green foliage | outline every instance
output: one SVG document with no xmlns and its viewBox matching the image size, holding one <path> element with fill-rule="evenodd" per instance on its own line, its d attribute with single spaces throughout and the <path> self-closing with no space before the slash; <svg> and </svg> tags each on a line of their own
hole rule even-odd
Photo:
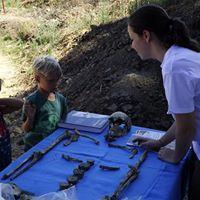
<svg viewBox="0 0 200 200">
<path fill-rule="evenodd" d="M 129 7 L 128 10 L 129 10 L 129 14 L 133 12 L 139 7 L 143 5 L 150 4 L 157 4 L 161 6 L 166 6 L 169 2 L 169 0 L 135 0 L 129 3 Z"/>
<path fill-rule="evenodd" d="M 27 74 L 31 73 L 30 67 L 29 67 L 35 57 L 41 54 L 52 54 L 57 57 L 67 53 L 75 44 L 76 38 L 90 30 L 91 25 L 98 25 L 107 23 L 127 16 L 140 5 L 151 3 L 156 3 L 162 5 L 169 1 L 165 0 L 102 0 L 90 1 L 94 3 L 88 3 L 88 0 L 72 0 L 68 1 L 64 0 L 26 0 L 22 1 L 18 0 L 6 0 L 6 8 L 8 11 L 8 17 L 5 16 L 5 21 L 0 18 L 0 48 L 10 55 L 17 64 L 26 68 Z"/>
<path fill-rule="evenodd" d="M 38 23 L 33 23 L 33 21 L 29 21 L 18 23 L 19 24 L 13 23 L 16 25 L 12 28 L 10 23 L 5 29 L 0 29 L 0 48 L 7 54 L 11 56 L 11 57 L 17 65 L 21 65 L 26 68 L 26 73 L 32 73 L 30 66 L 35 57 L 41 54 L 44 55 L 53 53 L 53 50 L 58 42 L 59 37 L 58 23 L 54 20 L 49 21 L 45 20 Z"/>
<path fill-rule="evenodd" d="M 101 0 L 103 1 L 100 1 L 99 6 L 99 12 L 97 14 L 97 20 L 99 23 L 100 24 L 104 24 L 109 22 L 110 20 L 110 13 L 111 11 L 109 6 L 109 2 L 105 0 Z"/>
<path fill-rule="evenodd" d="M 5 4 L 6 8 L 13 7 L 17 7 L 17 8 L 21 7 L 21 1 L 19 0 L 5 0 Z"/>
</svg>

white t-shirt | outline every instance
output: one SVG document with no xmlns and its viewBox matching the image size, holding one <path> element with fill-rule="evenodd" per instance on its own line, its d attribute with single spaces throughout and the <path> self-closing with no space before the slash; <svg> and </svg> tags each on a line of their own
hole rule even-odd
<svg viewBox="0 0 200 200">
<path fill-rule="evenodd" d="M 195 111 L 195 120 L 196 126 L 195 124 L 196 130 L 195 137 L 192 143 L 193 144 L 193 148 L 199 160 L 200 160 L 200 53 L 181 47 L 174 45 L 167 50 L 161 65 L 163 81 L 165 90 L 165 94 L 167 99 L 168 105 L 168 114 L 173 114 L 190 113 Z"/>
</svg>

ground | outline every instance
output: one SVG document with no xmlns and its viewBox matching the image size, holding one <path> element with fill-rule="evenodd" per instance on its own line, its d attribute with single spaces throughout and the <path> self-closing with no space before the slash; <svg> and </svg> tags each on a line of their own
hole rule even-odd
<svg viewBox="0 0 200 200">
<path fill-rule="evenodd" d="M 160 64 L 152 60 L 146 61 L 141 61 L 137 54 L 130 47 L 130 40 L 127 31 L 127 19 L 126 18 L 99 26 L 92 26 L 91 31 L 86 33 L 81 37 L 77 38 L 77 44 L 68 54 L 64 55 L 60 62 L 64 75 L 60 85 L 59 89 L 69 100 L 71 109 L 106 114 L 110 114 L 116 111 L 122 111 L 126 113 L 131 117 L 133 125 L 137 125 L 162 130 L 167 130 L 173 121 L 171 117 L 166 114 L 167 110 L 167 105 L 162 84 Z M 180 3 L 167 9 L 172 16 L 179 16 L 185 21 L 192 31 L 191 33 L 193 37 L 200 41 L 200 34 L 199 30 L 200 26 L 200 21 L 197 14 L 200 9 L 200 5 L 188 3 L 187 5 Z M 9 125 L 11 126 L 12 137 L 14 142 L 13 147 L 14 159 L 23 152 L 22 150 L 23 146 L 19 146 L 17 142 L 20 141 L 22 135 L 20 127 L 20 115 L 18 112 L 16 117 L 11 117 Z M 5 84 L 7 94 L 13 96 L 20 94 L 21 97 L 25 96 L 33 90 L 32 88 L 24 92 L 17 92 L 19 88 L 14 89 L 14 93 L 11 87 L 6 85 L 8 79 L 16 83 L 17 77 L 12 75 L 13 70 L 12 66 L 9 71 L 5 73 L 12 77 L 5 76 Z M 63 50 L 69 41 L 63 41 Z M 7 62 L 4 57 L 0 58 L 1 62 Z M 5 70 L 9 70 L 6 66 Z"/>
<path fill-rule="evenodd" d="M 99 113 L 110 114 L 118 110 L 125 112 L 131 117 L 133 125 L 138 125 L 163 130 L 167 130 L 172 122 L 172 118 L 166 115 L 167 109 L 167 105 L 163 89 L 160 64 L 154 61 L 141 61 L 137 54 L 130 47 L 130 40 L 127 31 L 127 19 L 126 18 L 101 26 L 93 26 L 91 31 L 85 34 L 77 40 L 77 44 L 72 51 L 62 58 L 60 62 L 64 72 L 64 77 L 60 87 L 61 91 L 69 98 L 72 108 Z M 179 3 L 178 5 L 169 7 L 168 10 L 171 15 L 175 17 L 179 17 L 186 22 L 190 29 L 193 37 L 199 40 L 200 36 L 199 29 L 200 21 L 196 14 L 199 10 L 200 6 L 198 4 L 184 3 Z"/>
<path fill-rule="evenodd" d="M 0 98 L 12 96 L 17 96 L 18 92 L 22 92 L 22 88 L 18 85 L 17 84 L 18 75 L 18 71 L 9 58 L 4 55 L 0 52 L 0 77 L 3 81 L 2 89 L 0 93 Z M 20 155 L 23 153 L 23 147 L 18 144 L 23 134 L 21 128 L 20 111 L 13 113 L 5 116 L 6 121 L 8 126 L 10 130 L 12 140 L 13 154 L 12 152 L 13 159 L 15 159 Z"/>
</svg>

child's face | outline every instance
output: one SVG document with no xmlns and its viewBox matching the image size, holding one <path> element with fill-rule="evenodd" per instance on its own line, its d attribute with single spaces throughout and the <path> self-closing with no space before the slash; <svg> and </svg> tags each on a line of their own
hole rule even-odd
<svg viewBox="0 0 200 200">
<path fill-rule="evenodd" d="M 49 73 L 48 75 L 38 74 L 36 77 L 37 82 L 38 80 L 38 84 L 40 88 L 47 92 L 54 92 L 56 89 L 60 80 L 60 77 L 59 76 L 55 74 Z"/>
</svg>

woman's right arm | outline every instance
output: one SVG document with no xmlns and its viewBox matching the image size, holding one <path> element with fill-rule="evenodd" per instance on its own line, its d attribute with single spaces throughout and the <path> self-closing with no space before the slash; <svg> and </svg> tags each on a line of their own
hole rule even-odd
<svg viewBox="0 0 200 200">
<path fill-rule="evenodd" d="M 138 141 L 140 144 L 140 146 L 148 150 L 159 151 L 161 147 L 165 146 L 175 139 L 175 132 L 176 126 L 176 122 L 174 122 L 163 137 L 162 138 L 158 140 L 150 139 L 137 138 L 133 141 Z"/>
<path fill-rule="evenodd" d="M 159 139 L 160 143 L 161 143 L 161 147 L 165 146 L 171 142 L 175 139 L 176 124 L 176 121 L 174 121 L 174 122 L 163 137 Z"/>
</svg>

